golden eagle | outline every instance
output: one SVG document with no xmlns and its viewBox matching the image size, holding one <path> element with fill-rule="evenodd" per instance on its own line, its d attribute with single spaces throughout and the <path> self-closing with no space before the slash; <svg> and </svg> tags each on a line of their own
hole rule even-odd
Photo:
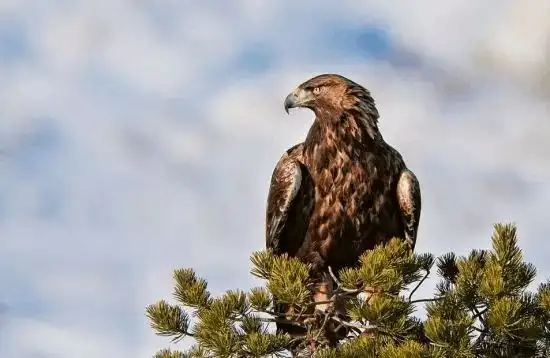
<svg viewBox="0 0 550 358">
<path fill-rule="evenodd" d="M 342 76 L 334 74 L 324 74 L 312 78 L 298 86 L 284 101 L 284 108 L 304 107 L 312 110 L 316 117 L 304 141 L 287 150 L 276 165 L 272 176 L 267 200 L 266 221 L 266 246 L 276 254 L 288 254 L 312 265 L 312 271 L 318 280 L 318 287 L 314 297 L 316 301 L 327 300 L 332 280 L 326 273 L 329 266 L 336 273 L 339 269 L 356 265 L 359 257 L 363 252 L 394 237 L 406 238 L 413 250 L 416 240 L 421 208 L 421 199 L 419 183 L 413 172 L 408 169 L 398 151 L 385 142 L 378 128 L 379 115 L 370 92 L 362 86 Z M 295 331 L 290 325 L 278 324 L 276 329 L 291 333 Z M 284 305 L 276 305 L 276 311 L 284 312 Z"/>
</svg>

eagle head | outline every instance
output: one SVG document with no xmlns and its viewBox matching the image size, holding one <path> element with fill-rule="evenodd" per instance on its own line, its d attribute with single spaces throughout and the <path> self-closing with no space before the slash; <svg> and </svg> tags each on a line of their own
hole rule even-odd
<svg viewBox="0 0 550 358">
<path fill-rule="evenodd" d="M 330 112 L 331 113 L 339 114 L 347 110 L 360 109 L 367 115 L 375 120 L 378 118 L 378 113 L 369 91 L 362 86 L 338 74 L 324 74 L 313 77 L 301 84 L 287 96 L 284 102 L 285 111 L 289 114 L 289 109 L 300 107 L 309 108 L 317 114 Z"/>
</svg>

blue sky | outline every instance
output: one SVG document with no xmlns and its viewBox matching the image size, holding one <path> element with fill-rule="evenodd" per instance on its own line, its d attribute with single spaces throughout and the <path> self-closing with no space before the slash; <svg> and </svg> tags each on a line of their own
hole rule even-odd
<svg viewBox="0 0 550 358">
<path fill-rule="evenodd" d="M 527 7 L 518 1 L 423 1 L 395 4 L 383 0 L 326 2 L 193 1 L 4 1 L 0 5 L 0 234 L 3 244 L 0 253 L 0 356 L 27 358 L 149 357 L 169 342 L 153 334 L 144 315 L 145 305 L 171 296 L 173 268 L 193 267 L 209 281 L 213 292 L 259 284 L 249 276 L 249 253 L 262 247 L 265 201 L 272 168 L 284 150 L 304 138 L 313 116 L 305 110 L 285 114 L 281 105 L 287 93 L 310 76 L 325 72 L 340 73 L 370 88 L 378 104 L 384 138 L 400 150 L 421 181 L 424 203 L 417 250 L 440 254 L 451 250 L 461 253 L 488 246 L 493 222 L 515 220 L 526 258 L 539 267 L 541 279 L 550 275 L 545 252 L 550 225 L 545 214 L 550 200 L 549 107 L 550 8 L 544 0 L 533 0 Z M 433 289 L 433 281 L 420 294 Z"/>
</svg>

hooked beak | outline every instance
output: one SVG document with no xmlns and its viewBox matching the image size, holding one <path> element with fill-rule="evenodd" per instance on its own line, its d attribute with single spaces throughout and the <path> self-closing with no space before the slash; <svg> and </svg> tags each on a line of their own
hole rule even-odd
<svg viewBox="0 0 550 358">
<path fill-rule="evenodd" d="M 284 102 L 284 108 L 287 114 L 289 113 L 289 108 L 304 107 L 314 98 L 310 92 L 300 88 L 298 88 L 287 96 Z"/>
</svg>

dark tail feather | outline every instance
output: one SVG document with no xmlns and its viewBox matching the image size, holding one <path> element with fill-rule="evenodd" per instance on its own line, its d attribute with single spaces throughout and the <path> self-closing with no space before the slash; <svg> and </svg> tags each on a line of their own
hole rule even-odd
<svg viewBox="0 0 550 358">
<path fill-rule="evenodd" d="M 304 335 L 307 333 L 306 329 L 297 325 L 292 324 L 283 322 L 276 322 L 277 333 L 287 333 L 292 336 Z M 289 305 L 284 303 L 277 302 L 277 301 L 274 297 L 274 311 L 278 316 L 277 318 L 284 320 L 285 319 L 285 315 L 289 309 Z"/>
<path fill-rule="evenodd" d="M 282 322 L 276 322 L 276 329 L 277 333 L 288 333 L 291 337 L 296 338 L 302 337 L 304 339 L 297 339 L 290 349 L 293 353 L 306 338 L 307 329 L 298 325 Z M 335 330 L 340 324 L 334 321 L 327 325 L 325 334 L 330 343 L 331 346 L 337 346 L 338 341 L 346 337 L 349 333 L 349 329 L 344 326 L 339 327 L 339 329 Z M 278 315 L 275 318 L 285 319 L 285 315 L 289 310 L 289 305 L 285 303 L 280 302 L 274 297 L 273 301 L 274 305 L 273 311 Z M 346 320 L 350 320 L 348 316 L 343 314 L 339 314 L 340 317 Z M 339 307 L 343 311 L 343 307 Z"/>
<path fill-rule="evenodd" d="M 276 333 L 285 333 L 289 334 L 292 338 L 296 338 L 292 344 L 288 348 L 291 353 L 293 357 L 297 355 L 299 350 L 299 347 L 303 341 L 300 337 L 304 337 L 307 333 L 306 329 L 297 325 L 276 321 Z M 289 305 L 284 303 L 279 302 L 274 296 L 273 303 L 274 301 L 274 311 L 277 315 L 274 319 L 279 319 L 283 320 L 286 319 L 285 316 L 289 309 Z"/>
</svg>

